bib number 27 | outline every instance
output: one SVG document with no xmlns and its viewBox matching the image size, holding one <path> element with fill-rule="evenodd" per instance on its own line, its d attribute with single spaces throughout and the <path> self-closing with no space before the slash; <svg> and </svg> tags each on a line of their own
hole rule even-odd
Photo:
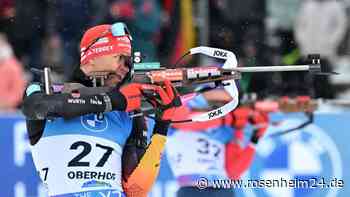
<svg viewBox="0 0 350 197">
<path fill-rule="evenodd" d="M 89 143 L 82 141 L 77 141 L 70 146 L 70 150 L 77 150 L 79 146 L 80 147 L 83 147 L 83 150 L 68 163 L 68 167 L 87 166 L 87 167 L 90 166 L 90 162 L 84 161 L 82 161 L 84 157 L 88 155 L 91 152 L 92 148 L 98 148 L 105 150 L 104 154 L 102 156 L 99 160 L 96 165 L 96 167 L 103 167 L 112 153 L 113 150 L 115 150 L 111 147 L 105 146 L 100 144 L 96 144 L 95 147 L 94 147 Z"/>
</svg>

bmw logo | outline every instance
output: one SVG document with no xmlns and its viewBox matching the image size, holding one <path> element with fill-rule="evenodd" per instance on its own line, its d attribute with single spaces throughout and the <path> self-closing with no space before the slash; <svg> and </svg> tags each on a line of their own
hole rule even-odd
<svg viewBox="0 0 350 197">
<path fill-rule="evenodd" d="M 90 114 L 81 117 L 81 123 L 83 126 L 85 128 L 93 132 L 101 132 L 107 129 L 108 125 L 108 122 L 106 118 L 97 118 L 99 117 L 95 114 Z"/>
</svg>

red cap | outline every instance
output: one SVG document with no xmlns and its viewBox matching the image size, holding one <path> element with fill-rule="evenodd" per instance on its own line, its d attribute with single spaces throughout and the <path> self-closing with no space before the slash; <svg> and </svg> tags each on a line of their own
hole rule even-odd
<svg viewBox="0 0 350 197">
<path fill-rule="evenodd" d="M 123 36 L 113 36 L 111 32 L 111 25 L 104 24 L 106 25 L 99 25 L 91 28 L 86 31 L 81 40 L 80 46 L 81 52 L 81 56 L 80 61 L 82 65 L 83 65 L 89 62 L 89 60 L 102 56 L 112 54 L 122 54 L 126 55 L 131 56 L 131 41 L 127 35 Z M 94 41 L 95 43 L 91 45 Z"/>
</svg>

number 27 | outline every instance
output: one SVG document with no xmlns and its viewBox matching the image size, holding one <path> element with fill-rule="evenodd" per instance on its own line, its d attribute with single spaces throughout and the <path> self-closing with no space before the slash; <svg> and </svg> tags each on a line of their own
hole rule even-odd
<svg viewBox="0 0 350 197">
<path fill-rule="evenodd" d="M 79 160 L 83 159 L 86 156 L 91 152 L 92 148 L 91 144 L 88 143 L 83 141 L 78 141 L 74 143 L 70 146 L 71 151 L 72 150 L 74 150 L 78 149 L 79 145 L 83 147 L 83 151 L 75 157 L 68 163 L 68 167 L 81 166 L 90 166 L 90 162 L 84 162 Z M 96 144 L 96 147 L 103 149 L 107 150 L 106 151 L 96 165 L 96 167 L 103 167 L 106 162 L 112 153 L 113 150 L 115 150 L 111 147 L 106 146 L 98 144 Z"/>
</svg>

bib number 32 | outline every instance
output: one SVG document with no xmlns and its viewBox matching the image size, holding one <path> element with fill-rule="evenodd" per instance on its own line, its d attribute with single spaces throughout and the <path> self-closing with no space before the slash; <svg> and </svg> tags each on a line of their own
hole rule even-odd
<svg viewBox="0 0 350 197">
<path fill-rule="evenodd" d="M 198 153 L 205 155 L 214 156 L 214 158 L 217 158 L 221 152 L 221 151 L 220 147 L 213 143 L 210 143 L 207 139 L 201 138 L 200 137 L 197 141 L 200 145 L 200 146 L 197 150 Z"/>
</svg>

